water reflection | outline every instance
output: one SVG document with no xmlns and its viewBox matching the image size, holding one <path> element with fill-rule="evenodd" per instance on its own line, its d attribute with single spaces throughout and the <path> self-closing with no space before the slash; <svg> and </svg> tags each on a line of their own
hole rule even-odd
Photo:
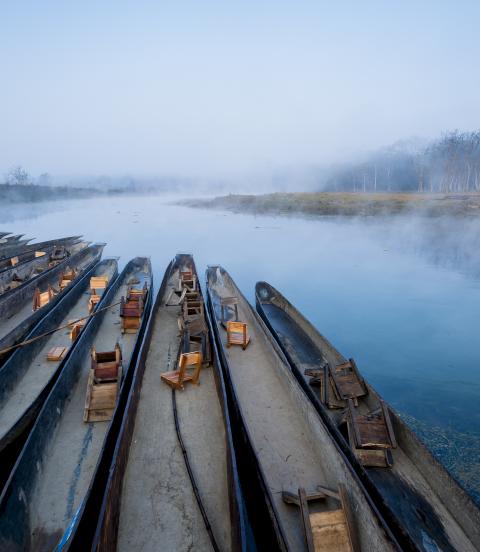
<svg viewBox="0 0 480 552">
<path fill-rule="evenodd" d="M 88 239 L 108 242 L 104 255 L 120 255 L 121 267 L 131 257 L 142 254 L 151 256 L 157 285 L 169 260 L 178 251 L 193 252 L 200 272 L 209 264 L 222 264 L 228 269 L 248 298 L 252 300 L 256 280 L 267 280 L 280 290 L 347 356 L 355 357 L 364 375 L 394 407 L 424 424 L 423 429 L 434 427 L 471 435 L 480 443 L 480 413 L 477 406 L 480 393 L 479 353 L 477 345 L 480 304 L 480 284 L 474 276 L 480 274 L 480 262 L 473 242 L 478 243 L 478 219 L 452 224 L 447 221 L 416 221 L 399 219 L 395 221 L 330 219 L 314 220 L 245 215 L 190 209 L 169 204 L 161 197 L 124 197 L 16 206 L 0 207 L 0 225 L 13 232 L 21 232 L 41 240 L 63 235 L 83 234 Z M 475 455 L 465 462 L 478 462 L 478 444 Z"/>
</svg>

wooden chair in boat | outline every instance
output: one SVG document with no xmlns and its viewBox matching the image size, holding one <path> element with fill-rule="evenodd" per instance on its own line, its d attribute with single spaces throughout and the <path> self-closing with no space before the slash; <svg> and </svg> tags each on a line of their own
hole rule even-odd
<svg viewBox="0 0 480 552">
<path fill-rule="evenodd" d="M 141 301 L 143 305 L 144 304 L 146 300 L 148 293 L 148 287 L 146 282 L 145 282 L 143 287 L 141 288 L 136 288 L 132 286 L 129 287 L 127 293 L 127 300 L 134 301 Z"/>
<path fill-rule="evenodd" d="M 10 258 L 10 262 L 12 267 L 17 265 L 19 263 L 19 259 L 18 256 L 17 256 Z"/>
<path fill-rule="evenodd" d="M 359 373 L 354 360 L 350 358 L 347 362 L 331 367 L 330 368 L 330 374 L 333 379 L 337 393 L 339 399 L 344 400 L 353 399 L 356 404 L 357 402 L 357 398 L 369 394 L 363 379 Z"/>
<path fill-rule="evenodd" d="M 225 328 L 227 321 L 231 320 L 239 322 L 238 309 L 238 304 L 239 302 L 237 297 L 221 297 L 220 301 L 221 309 L 221 323 Z"/>
<path fill-rule="evenodd" d="M 304 374 L 310 377 L 309 385 L 314 386 L 320 386 L 320 397 L 322 402 L 330 409 L 340 409 L 346 407 L 346 401 L 338 398 L 338 394 L 333 379 L 330 374 L 330 368 L 327 362 L 326 362 L 318 368 L 305 369 Z"/>
<path fill-rule="evenodd" d="M 360 552 L 346 490 L 343 484 L 339 484 L 337 492 L 318 485 L 316 493 L 307 494 L 304 488 L 299 488 L 297 494 L 284 491 L 281 498 L 288 504 L 297 505 L 300 509 L 306 543 L 308 552 Z M 311 512 L 308 503 L 333 499 L 340 503 L 340 508 Z"/>
<path fill-rule="evenodd" d="M 46 252 L 42 251 L 35 251 L 35 258 L 37 258 L 42 257 L 46 255 Z"/>
<path fill-rule="evenodd" d="M 88 305 L 88 309 L 90 313 L 94 310 L 96 306 L 100 301 L 101 297 L 98 291 L 106 289 L 109 281 L 107 276 L 97 276 L 90 278 L 90 289 L 91 295 L 89 299 Z"/>
<path fill-rule="evenodd" d="M 167 306 L 178 306 L 182 305 L 184 301 L 187 294 L 187 288 L 183 288 L 181 292 L 174 289 L 171 289 L 170 293 L 165 302 L 166 307 Z"/>
<path fill-rule="evenodd" d="M 180 272 L 180 285 L 182 289 L 187 287 L 187 292 L 195 292 L 197 288 L 197 281 L 196 276 L 192 270 Z"/>
<path fill-rule="evenodd" d="M 47 361 L 59 361 L 63 359 L 68 349 L 67 347 L 57 346 L 58 347 L 53 347 L 48 351 L 47 356 Z"/>
<path fill-rule="evenodd" d="M 55 264 L 64 259 L 67 257 L 67 252 L 65 246 L 56 246 L 54 250 L 51 254 L 50 257 L 50 261 L 54 263 Z"/>
<path fill-rule="evenodd" d="M 141 296 L 136 296 L 132 299 L 129 293 L 126 302 L 124 297 L 121 298 L 120 311 L 120 315 L 122 323 L 122 333 L 135 333 L 140 329 L 143 312 L 143 301 Z"/>
<path fill-rule="evenodd" d="M 51 285 L 49 283 L 47 291 L 41 293 L 38 287 L 35 290 L 33 298 L 33 308 L 32 306 L 34 312 L 41 308 L 47 304 L 52 300 L 55 295 L 55 293 Z"/>
<path fill-rule="evenodd" d="M 185 300 L 183 304 L 183 314 L 185 321 L 192 317 L 203 316 L 204 314 L 204 305 L 202 299 L 194 301 L 190 300 Z"/>
<path fill-rule="evenodd" d="M 64 272 L 62 271 L 60 274 L 59 281 L 59 285 L 60 291 L 64 289 L 76 278 L 77 274 L 78 273 L 74 270 L 76 269 L 72 269 Z"/>
<path fill-rule="evenodd" d="M 91 366 L 87 385 L 87 389 L 84 412 L 84 422 L 88 422 L 107 421 L 111 419 L 116 406 L 118 394 L 120 388 L 122 376 L 122 359 L 121 348 L 117 342 L 113 351 L 99 352 L 93 346 L 91 352 Z"/>
<path fill-rule="evenodd" d="M 361 415 L 351 399 L 349 399 L 347 413 L 347 426 L 350 446 L 361 463 L 367 467 L 391 467 L 393 464 L 391 449 L 396 448 L 397 444 L 389 412 L 384 402 L 380 399 L 380 406 L 375 410 Z"/>
<path fill-rule="evenodd" d="M 70 340 L 73 342 L 77 339 L 79 335 L 84 328 L 86 324 L 87 320 L 83 319 L 85 320 L 69 321 L 70 327 L 71 325 L 70 334 Z"/>
<path fill-rule="evenodd" d="M 250 338 L 248 334 L 248 328 L 246 323 L 233 321 L 227 321 L 227 348 L 233 345 L 241 345 L 244 351 L 250 342 Z"/>
<path fill-rule="evenodd" d="M 183 390 L 185 382 L 190 382 L 194 384 L 198 384 L 203 360 L 201 352 L 194 352 L 190 353 L 181 353 L 178 363 L 178 370 L 161 373 L 161 380 L 176 390 Z"/>
<path fill-rule="evenodd" d="M 196 317 L 198 318 L 186 321 L 183 328 L 183 339 L 182 352 L 186 353 L 191 352 L 202 352 L 202 357 L 203 365 L 207 365 L 210 364 L 211 358 L 210 344 L 207 326 L 204 317 Z"/>
</svg>

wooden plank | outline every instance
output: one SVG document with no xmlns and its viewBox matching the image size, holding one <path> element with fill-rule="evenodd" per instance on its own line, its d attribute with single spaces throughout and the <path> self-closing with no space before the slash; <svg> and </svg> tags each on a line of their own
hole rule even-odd
<svg viewBox="0 0 480 552">
<path fill-rule="evenodd" d="M 395 435 L 391 421 L 390 415 L 388 409 L 383 400 L 380 399 L 380 404 L 386 425 L 389 436 L 390 441 L 393 448 L 396 448 L 397 446 Z"/>
<path fill-rule="evenodd" d="M 56 347 L 51 348 L 47 354 L 47 360 L 50 361 L 57 361 L 62 360 L 66 353 L 67 349 L 67 347 L 58 346 Z"/>
<path fill-rule="evenodd" d="M 315 552 L 352 552 L 348 534 L 347 526 L 344 513 L 341 509 L 312 513 L 310 515 L 310 521 L 312 529 L 312 534 L 314 542 Z"/>
<path fill-rule="evenodd" d="M 339 484 L 338 488 L 343 512 L 345 516 L 347 529 L 350 545 L 352 552 L 360 552 L 360 548 L 357 537 L 354 521 L 350 507 L 348 495 L 344 484 Z"/>
<path fill-rule="evenodd" d="M 315 549 L 313 539 L 312 530 L 310 522 L 310 517 L 308 509 L 308 503 L 306 497 L 306 493 L 304 488 L 299 488 L 298 491 L 300 511 L 302 519 L 304 531 L 307 547 L 308 552 L 315 552 Z"/>
</svg>

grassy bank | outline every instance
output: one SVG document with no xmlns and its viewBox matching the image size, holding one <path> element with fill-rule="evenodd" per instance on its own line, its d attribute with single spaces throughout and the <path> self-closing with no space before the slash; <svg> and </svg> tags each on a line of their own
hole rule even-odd
<svg viewBox="0 0 480 552">
<path fill-rule="evenodd" d="M 427 216 L 439 216 L 443 215 L 460 216 L 480 216 L 480 193 L 458 194 L 432 194 L 399 193 L 386 194 L 319 192 L 317 193 L 276 193 L 260 195 L 232 195 L 222 196 L 211 199 L 194 199 L 183 202 L 191 207 L 212 208 L 244 213 L 263 214 L 327 216 L 372 216 L 391 215 L 411 213 Z"/>
</svg>

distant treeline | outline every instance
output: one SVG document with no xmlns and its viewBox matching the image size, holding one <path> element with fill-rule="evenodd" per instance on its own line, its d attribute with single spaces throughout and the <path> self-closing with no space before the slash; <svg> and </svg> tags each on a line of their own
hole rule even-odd
<svg viewBox="0 0 480 552">
<path fill-rule="evenodd" d="M 447 134 L 425 147 L 417 148 L 402 146 L 395 146 L 377 153 L 364 162 L 342 167 L 332 172 L 325 182 L 325 190 L 361 192 L 392 191 L 441 192 L 467 192 L 480 191 L 480 131 L 467 133 L 455 131 Z"/>
<path fill-rule="evenodd" d="M 99 196 L 112 195 L 126 193 L 125 190 L 112 189 L 105 191 L 89 188 L 76 188 L 64 186 L 47 186 L 31 184 L 0 184 L 0 203 L 8 203 L 31 202 L 48 201 L 64 199 L 75 199 L 88 198 L 94 196 Z"/>
</svg>

